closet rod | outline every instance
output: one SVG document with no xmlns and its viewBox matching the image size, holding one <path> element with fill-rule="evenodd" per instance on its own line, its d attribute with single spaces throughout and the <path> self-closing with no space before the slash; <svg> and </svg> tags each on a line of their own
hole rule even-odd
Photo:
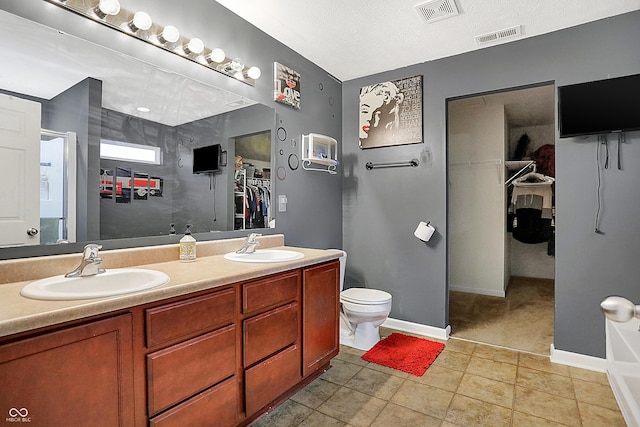
<svg viewBox="0 0 640 427">
<path fill-rule="evenodd" d="M 408 161 L 386 162 L 376 162 L 378 163 L 371 162 L 367 162 L 365 166 L 367 170 L 371 170 L 375 168 L 398 167 L 415 167 L 419 166 L 419 160 L 414 158 Z"/>
<path fill-rule="evenodd" d="M 462 162 L 452 163 L 449 165 L 453 166 L 462 166 L 483 165 L 498 165 L 502 163 L 502 159 L 489 159 L 491 160 L 473 161 Z"/>
<path fill-rule="evenodd" d="M 529 168 L 532 168 L 535 173 L 536 168 L 536 164 L 535 161 L 530 161 L 529 163 L 524 166 L 512 176 L 505 182 L 505 185 L 508 186 L 516 179 L 523 174 L 523 172 Z"/>
</svg>

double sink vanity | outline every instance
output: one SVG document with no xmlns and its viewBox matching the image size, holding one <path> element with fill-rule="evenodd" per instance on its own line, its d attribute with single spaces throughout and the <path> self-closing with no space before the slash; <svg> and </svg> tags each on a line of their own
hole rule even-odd
<svg viewBox="0 0 640 427">
<path fill-rule="evenodd" d="M 142 283 L 149 277 L 169 282 L 116 295 L 72 300 L 69 295 L 79 291 L 74 287 L 60 291 L 58 276 L 76 267 L 79 254 L 0 262 L 0 376 L 4 392 L 0 393 L 0 412 L 28 419 L 30 425 L 155 426 L 211 425 L 220 426 L 247 425 L 328 369 L 330 360 L 339 352 L 339 251 L 284 247 L 283 235 L 261 237 L 262 249 L 251 259 L 234 259 L 233 251 L 242 245 L 243 238 L 199 243 L 197 261 L 189 263 L 177 262 L 177 245 L 103 252 L 103 282 L 120 284 L 129 273 L 143 275 L 132 283 Z M 44 300 L 19 294 L 28 285 L 48 280 L 55 285 L 50 289 L 68 296 Z M 92 277 L 69 279 L 79 282 Z"/>
</svg>

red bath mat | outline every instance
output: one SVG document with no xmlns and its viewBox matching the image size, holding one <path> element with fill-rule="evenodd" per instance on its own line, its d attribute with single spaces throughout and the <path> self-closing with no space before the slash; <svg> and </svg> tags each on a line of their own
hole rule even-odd
<svg viewBox="0 0 640 427">
<path fill-rule="evenodd" d="M 444 348 L 444 344 L 417 337 L 397 333 L 393 333 L 386 338 L 380 341 L 361 357 L 364 360 L 412 374 L 416 376 L 422 376 Z"/>
</svg>

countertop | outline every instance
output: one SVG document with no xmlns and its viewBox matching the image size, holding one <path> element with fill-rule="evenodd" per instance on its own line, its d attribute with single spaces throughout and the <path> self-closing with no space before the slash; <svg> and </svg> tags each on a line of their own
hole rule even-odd
<svg viewBox="0 0 640 427">
<path fill-rule="evenodd" d="M 225 260 L 222 255 L 199 257 L 195 262 L 183 263 L 176 260 L 135 266 L 135 267 L 156 270 L 166 273 L 171 279 L 167 284 L 145 291 L 111 297 L 68 301 L 49 301 L 32 299 L 21 296 L 19 291 L 31 280 L 8 283 L 0 285 L 0 337 L 27 331 L 56 324 L 110 312 L 204 290 L 212 289 L 238 282 L 338 259 L 342 252 L 335 250 L 324 250 L 282 246 L 277 246 L 273 249 L 285 249 L 298 251 L 304 253 L 305 257 L 301 259 L 287 262 L 267 263 L 244 263 Z"/>
</svg>

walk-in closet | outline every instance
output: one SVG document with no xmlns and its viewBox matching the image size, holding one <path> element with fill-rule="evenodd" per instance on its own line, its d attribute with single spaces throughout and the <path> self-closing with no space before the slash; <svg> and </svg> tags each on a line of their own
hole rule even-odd
<svg viewBox="0 0 640 427">
<path fill-rule="evenodd" d="M 555 217 L 555 92 L 553 83 L 527 87 L 448 100 L 447 129 L 448 207 L 448 259 L 449 323 L 454 337 L 548 355 L 553 339 L 553 294 L 555 270 L 554 247 Z"/>
<path fill-rule="evenodd" d="M 242 230 L 258 228 L 273 228 L 273 214 L 271 192 L 271 133 L 267 131 L 251 135 L 242 136 L 235 139 L 234 172 L 233 182 L 234 208 L 234 230 Z"/>
</svg>

